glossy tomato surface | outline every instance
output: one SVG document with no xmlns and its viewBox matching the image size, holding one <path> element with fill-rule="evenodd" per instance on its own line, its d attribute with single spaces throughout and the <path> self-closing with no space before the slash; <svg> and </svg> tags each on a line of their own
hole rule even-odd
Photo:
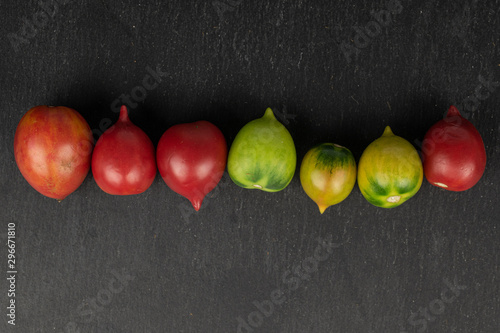
<svg viewBox="0 0 500 333">
<path fill-rule="evenodd" d="M 394 134 L 389 126 L 386 126 L 382 136 L 375 140 L 366 147 L 361 156 L 358 165 L 358 171 L 357 178 L 358 186 L 362 194 L 368 202 L 375 206 L 389 209 L 400 206 L 411 198 L 420 190 L 423 180 L 423 169 L 422 162 L 418 153 L 414 146 L 404 138 Z"/>
<path fill-rule="evenodd" d="M 483 141 L 479 133 L 472 123 L 462 117 L 456 107 L 451 106 L 445 118 L 438 122 L 429 129 L 424 138 L 422 145 L 422 155 L 424 171 L 427 180 L 434 185 L 452 191 L 464 191 L 474 186 L 483 175 L 486 165 L 486 153 Z"/>
<path fill-rule="evenodd" d="M 93 144 L 92 133 L 88 124 L 82 116 L 75 110 L 62 106 L 36 106 L 28 111 L 21 119 L 17 127 L 14 139 L 14 152 L 17 165 L 23 176 L 33 188 L 45 196 L 61 200 L 77 189 L 84 180 L 89 171 Z"/>
<path fill-rule="evenodd" d="M 286 188 L 292 180 L 295 173 L 297 160 L 295 144 L 291 135 L 284 125 L 277 120 L 271 108 L 267 108 L 264 114 L 261 118 L 254 119 L 241 128 L 232 143 L 228 155 L 228 174 L 236 185 L 248 189 L 260 190 L 268 192 L 277 192 Z"/>
<path fill-rule="evenodd" d="M 153 182 L 156 175 L 156 170 L 155 151 L 154 146 L 145 132 L 131 122 L 129 118 L 126 106 L 121 107 L 119 121 L 103 133 L 97 142 L 93 153 L 92 162 L 92 172 L 95 180 L 99 187 L 108 194 L 119 195 L 128 195 L 139 194 L 147 190 Z"/>
<path fill-rule="evenodd" d="M 196 211 L 200 209 L 203 199 L 219 182 L 225 169 L 227 157 L 227 144 L 223 134 L 216 126 L 207 121 L 199 121 L 192 123 L 181 124 L 170 127 L 161 137 L 157 148 L 157 163 L 160 174 L 167 185 L 175 192 L 189 199 Z"/>
<path fill-rule="evenodd" d="M 300 169 L 300 179 L 302 187 L 308 196 L 317 204 L 321 214 L 330 206 L 334 205 L 346 199 L 352 191 L 356 181 L 357 171 L 355 159 L 350 150 L 337 144 L 329 143 L 322 143 L 310 149 L 303 158 Z"/>
</svg>

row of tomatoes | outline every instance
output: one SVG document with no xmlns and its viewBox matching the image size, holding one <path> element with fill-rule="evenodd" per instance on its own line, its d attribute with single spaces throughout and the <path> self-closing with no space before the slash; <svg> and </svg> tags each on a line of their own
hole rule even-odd
<svg viewBox="0 0 500 333">
<path fill-rule="evenodd" d="M 195 210 L 199 210 L 204 197 L 219 183 L 225 169 L 228 156 L 226 141 L 221 131 L 210 122 L 202 121 L 172 126 L 162 135 L 156 149 L 147 135 L 130 121 L 126 107 L 122 105 L 118 122 L 100 136 L 95 146 L 89 125 L 77 111 L 66 107 L 37 106 L 29 110 L 22 118 L 17 128 L 14 141 L 15 159 L 22 174 L 32 187 L 45 196 L 61 200 L 79 187 L 91 168 L 95 181 L 102 190 L 112 195 L 129 195 L 142 193 L 150 187 L 158 169 L 163 179 L 171 189 L 189 199 Z M 452 106 L 446 117 L 431 128 L 424 139 L 423 156 L 428 162 L 424 164 L 427 179 L 433 184 L 450 190 L 459 191 L 472 187 L 482 176 L 486 162 L 484 145 L 479 134 L 472 124 L 460 116 L 458 110 Z M 305 156 L 301 170 L 301 181 L 305 191 L 319 205 L 321 213 L 328 206 L 340 201 L 349 194 L 352 181 L 340 180 L 344 194 L 326 201 L 325 189 L 330 181 L 333 188 L 339 188 L 339 179 L 331 174 L 338 172 L 338 162 L 344 163 L 345 151 L 339 153 L 339 145 L 327 144 L 316 148 L 318 157 Z M 386 181 L 405 183 L 403 187 L 413 186 L 411 195 L 418 191 L 420 179 L 413 185 L 400 175 L 401 171 L 386 161 L 390 154 L 403 155 L 408 151 L 402 150 L 400 142 L 391 147 L 380 145 L 364 170 L 368 170 L 365 185 L 360 181 L 361 192 L 372 204 L 387 208 L 397 206 L 393 199 L 401 197 L 400 193 L 388 195 L 391 185 Z M 322 184 L 317 186 L 313 172 L 318 167 L 326 170 L 326 176 L 322 175 Z M 309 168 L 309 185 L 304 174 L 306 161 L 313 162 Z M 238 174 L 230 172 L 231 178 L 242 187 Z M 383 136 L 398 139 L 390 131 Z M 243 179 L 249 175 L 254 176 L 244 170 Z M 374 143 L 363 153 L 373 149 Z M 386 197 L 388 202 L 377 202 Z M 250 185 L 257 188 L 266 189 L 256 185 Z M 355 162 L 350 168 L 355 169 Z M 386 188 L 381 187 L 385 181 Z"/>
<path fill-rule="evenodd" d="M 301 166 L 300 177 L 303 189 L 313 201 L 317 203 L 321 213 L 328 207 L 345 199 L 350 193 L 357 182 L 360 191 L 366 200 L 375 206 L 385 208 L 393 208 L 402 204 L 414 196 L 420 189 L 424 175 L 431 184 L 450 191 L 464 191 L 475 185 L 482 176 L 486 165 L 486 154 L 484 144 L 478 131 L 470 122 L 463 118 L 455 107 L 451 106 L 446 116 L 431 127 L 425 135 L 420 156 L 414 146 L 405 139 L 394 134 L 389 126 L 386 127 L 382 136 L 370 143 L 363 152 L 357 166 L 352 154 L 347 148 L 333 144 L 321 144 L 311 149 L 304 158 Z"/>
<path fill-rule="evenodd" d="M 29 110 L 23 117 L 18 125 L 14 140 L 14 151 L 16 162 L 23 176 L 34 189 L 48 197 L 62 200 L 77 189 L 84 180 L 90 168 L 97 185 L 107 193 L 115 195 L 130 195 L 142 193 L 148 189 L 154 180 L 158 168 L 162 177 L 170 188 L 176 192 L 190 199 L 195 209 L 199 210 L 204 196 L 212 190 L 220 180 L 225 169 L 227 156 L 227 144 L 221 131 L 214 125 L 206 121 L 177 125 L 170 128 L 161 137 L 156 150 L 148 135 L 130 121 L 126 106 L 122 106 L 118 121 L 101 135 L 95 145 L 89 125 L 77 111 L 66 107 L 37 106 Z"/>
</svg>

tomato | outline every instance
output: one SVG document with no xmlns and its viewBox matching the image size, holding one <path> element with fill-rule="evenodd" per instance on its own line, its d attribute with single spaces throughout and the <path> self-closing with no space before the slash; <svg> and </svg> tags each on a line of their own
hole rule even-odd
<svg viewBox="0 0 500 333">
<path fill-rule="evenodd" d="M 302 187 L 308 196 L 317 204 L 321 214 L 330 206 L 337 204 L 347 198 L 352 191 L 356 181 L 356 163 L 354 157 L 349 149 L 339 145 L 331 143 L 323 143 L 310 149 L 303 158 L 300 169 L 300 179 Z"/>
<path fill-rule="evenodd" d="M 154 146 L 146 133 L 132 123 L 129 118 L 126 106 L 121 106 L 119 121 L 103 133 L 97 142 L 92 157 L 92 172 L 95 180 L 99 187 L 106 193 L 116 195 L 128 195 L 139 194 L 147 190 L 154 180 L 157 171 L 156 166 Z"/>
<path fill-rule="evenodd" d="M 33 188 L 45 196 L 61 200 L 76 190 L 84 180 L 89 171 L 93 144 L 92 133 L 88 124 L 82 116 L 75 110 L 62 106 L 36 106 L 28 111 L 21 119 L 16 130 L 14 140 L 14 154 L 17 165 L 23 176 Z"/>
<path fill-rule="evenodd" d="M 425 135 L 422 145 L 422 155 L 424 171 L 427 180 L 434 185 L 452 191 L 464 191 L 474 186 L 483 175 L 486 165 L 486 153 L 483 141 L 479 133 L 472 123 L 462 117 L 456 107 L 450 106 L 447 115 L 441 120 L 432 126 Z"/>
<path fill-rule="evenodd" d="M 248 189 L 256 189 L 268 192 L 277 192 L 282 190 L 288 186 L 294 175 L 296 168 L 296 151 L 293 139 L 287 129 L 276 118 L 271 108 L 267 108 L 262 118 L 255 119 L 246 124 L 238 133 L 233 142 L 229 151 L 228 160 L 228 172 L 234 183 L 241 187 Z"/>
<path fill-rule="evenodd" d="M 358 165 L 358 174 L 357 178 L 360 191 L 367 201 L 376 206 L 386 208 L 393 208 L 398 206 L 405 202 L 416 194 L 420 189 L 423 179 L 423 172 L 422 163 L 417 151 L 410 142 L 399 136 L 393 134 L 392 130 L 387 126 L 382 136 L 371 143 L 363 152 Z"/>
<path fill-rule="evenodd" d="M 196 211 L 200 209 L 204 197 L 219 183 L 225 169 L 227 157 L 227 144 L 223 134 L 216 126 L 207 121 L 198 121 L 193 123 L 179 124 L 171 127 L 161 137 L 157 147 L 157 163 L 159 171 L 167 186 L 177 193 L 189 199 Z"/>
</svg>

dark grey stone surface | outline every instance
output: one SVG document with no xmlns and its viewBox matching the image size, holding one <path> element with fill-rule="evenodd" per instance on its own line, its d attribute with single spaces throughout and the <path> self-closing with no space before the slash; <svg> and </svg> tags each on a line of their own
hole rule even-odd
<svg viewBox="0 0 500 333">
<path fill-rule="evenodd" d="M 500 332 L 499 229 L 499 161 L 500 1 L 461 1 L 257 1 L 231 0 L 209 1 L 60 1 L 56 8 L 50 0 L 45 0 L 47 15 L 36 1 L 8 1 L 1 1 L 0 158 L 0 236 L 6 245 L 8 222 L 17 224 L 16 326 L 7 324 L 8 282 L 0 283 L 0 332 L 238 332 L 271 332 Z M 386 125 L 418 147 L 427 129 L 440 119 L 451 103 L 457 105 L 484 137 L 488 161 L 484 176 L 474 188 L 462 193 L 446 192 L 425 182 L 416 196 L 398 208 L 387 210 L 369 205 L 356 187 L 346 200 L 321 214 L 301 188 L 297 172 L 288 188 L 276 194 L 245 190 L 233 184 L 227 174 L 196 214 L 186 200 L 169 189 L 158 175 L 148 192 L 132 197 L 114 197 L 101 192 L 90 174 L 80 188 L 60 203 L 36 193 L 19 173 L 12 153 L 16 125 L 29 108 L 41 104 L 70 106 L 82 113 L 97 136 L 118 117 L 113 108 L 122 94 L 140 93 L 145 76 L 158 69 L 158 86 L 146 92 L 144 100 L 131 105 L 130 118 L 156 142 L 167 128 L 175 124 L 205 119 L 220 127 L 229 144 L 243 124 L 262 115 L 267 106 L 274 108 L 296 142 L 299 164 L 307 149 L 320 142 L 333 142 L 348 146 L 358 160 L 364 148 L 381 134 Z M 310 266 L 320 237 L 335 243 L 316 267 Z M 7 272 L 7 247 L 2 245 L 1 266 Z M 312 269 L 310 274 L 294 270 L 300 265 Z"/>
</svg>

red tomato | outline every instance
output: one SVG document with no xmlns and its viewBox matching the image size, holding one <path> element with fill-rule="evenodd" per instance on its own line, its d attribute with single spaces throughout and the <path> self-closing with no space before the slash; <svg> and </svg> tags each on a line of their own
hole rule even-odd
<svg viewBox="0 0 500 333">
<path fill-rule="evenodd" d="M 129 119 L 126 106 L 122 106 L 120 112 L 119 121 L 103 133 L 97 142 L 92 157 L 92 170 L 94 178 L 99 187 L 106 193 L 116 195 L 126 195 L 139 194 L 147 190 L 153 182 L 156 175 L 156 167 L 154 146 L 148 136 L 138 127 L 133 124 Z"/>
<path fill-rule="evenodd" d="M 427 179 L 433 185 L 452 191 L 463 191 L 468 189 L 475 185 L 483 175 L 486 164 L 486 154 L 483 141 L 478 131 L 469 121 L 462 117 L 456 107 L 451 106 L 445 118 L 433 125 L 425 135 L 422 146 L 422 156 L 424 172 Z"/>
<path fill-rule="evenodd" d="M 62 106 L 36 106 L 28 111 L 22 118 L 17 127 L 14 140 L 14 152 L 17 165 L 23 176 L 33 188 L 45 196 L 61 200 L 77 189 L 84 180 L 89 171 L 93 144 L 92 133 L 88 124 L 82 116 L 75 110 Z"/>
<path fill-rule="evenodd" d="M 163 179 L 170 188 L 177 193 L 189 199 L 196 211 L 200 209 L 203 199 L 219 182 L 225 169 L 227 157 L 227 144 L 222 132 L 214 125 L 206 121 L 199 121 L 192 123 L 175 125 L 168 129 L 161 137 L 157 148 L 157 162 L 159 171 Z"/>
</svg>

